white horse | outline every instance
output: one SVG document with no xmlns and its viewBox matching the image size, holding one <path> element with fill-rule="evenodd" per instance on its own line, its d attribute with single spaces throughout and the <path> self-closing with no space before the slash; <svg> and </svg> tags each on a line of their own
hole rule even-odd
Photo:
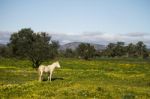
<svg viewBox="0 0 150 99">
<path fill-rule="evenodd" d="M 41 65 L 40 65 L 38 69 L 39 75 L 39 81 L 43 80 L 42 79 L 43 72 L 44 73 L 48 73 L 49 74 L 48 78 L 48 82 L 50 80 L 51 82 L 51 77 L 53 72 L 55 68 L 60 68 L 60 65 L 58 61 L 56 62 L 55 62 L 52 64 L 47 66 Z"/>
</svg>

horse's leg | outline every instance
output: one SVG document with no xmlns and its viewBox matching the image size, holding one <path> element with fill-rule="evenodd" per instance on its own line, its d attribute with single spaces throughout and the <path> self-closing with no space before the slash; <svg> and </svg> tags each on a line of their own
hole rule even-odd
<svg viewBox="0 0 150 99">
<path fill-rule="evenodd" d="M 50 73 L 48 73 L 48 82 L 50 79 Z"/>
<path fill-rule="evenodd" d="M 52 71 L 51 71 L 49 76 L 50 80 L 51 83 L 51 81 Z"/>
<path fill-rule="evenodd" d="M 40 76 L 41 72 L 42 71 L 38 70 L 39 78 L 39 82 L 40 80 Z"/>
<path fill-rule="evenodd" d="M 43 72 L 41 71 L 39 75 L 39 81 L 43 80 L 42 79 L 42 76 Z"/>
<path fill-rule="evenodd" d="M 49 80 L 49 75 L 48 77 L 48 82 Z"/>
</svg>

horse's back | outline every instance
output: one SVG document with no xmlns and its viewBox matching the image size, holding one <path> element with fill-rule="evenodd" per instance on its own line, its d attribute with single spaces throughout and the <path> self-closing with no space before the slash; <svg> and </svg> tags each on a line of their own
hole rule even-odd
<svg viewBox="0 0 150 99">
<path fill-rule="evenodd" d="M 50 71 L 49 67 L 44 65 L 40 65 L 38 69 L 38 71 L 43 72 L 49 72 Z"/>
</svg>

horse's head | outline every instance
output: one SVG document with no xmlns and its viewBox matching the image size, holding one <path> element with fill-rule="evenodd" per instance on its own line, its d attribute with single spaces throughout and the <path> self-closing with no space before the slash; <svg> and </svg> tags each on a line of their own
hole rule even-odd
<svg viewBox="0 0 150 99">
<path fill-rule="evenodd" d="M 56 67 L 59 68 L 60 68 L 60 65 L 58 61 L 56 63 Z"/>
</svg>

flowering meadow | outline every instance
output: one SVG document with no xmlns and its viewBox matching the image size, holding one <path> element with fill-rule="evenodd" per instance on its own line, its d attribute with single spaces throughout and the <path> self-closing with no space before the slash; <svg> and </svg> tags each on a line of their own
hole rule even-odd
<svg viewBox="0 0 150 99">
<path fill-rule="evenodd" d="M 120 58 L 122 59 L 114 58 L 115 59 L 109 58 L 104 58 L 89 60 L 88 61 L 80 59 L 68 58 L 60 58 L 59 60 L 61 68 L 55 70 L 52 76 L 52 82 L 47 81 L 47 74 L 44 74 L 42 83 L 38 81 L 38 74 L 36 70 L 31 67 L 31 62 L 26 60 L 8 59 L 3 59 L 3 57 L 0 61 L 0 99 L 28 99 L 32 98 L 37 99 L 74 99 L 85 99 L 89 98 L 94 99 L 150 99 L 150 60 L 138 59 L 128 59 Z M 55 61 L 44 62 L 45 65 L 50 64 Z"/>
</svg>

